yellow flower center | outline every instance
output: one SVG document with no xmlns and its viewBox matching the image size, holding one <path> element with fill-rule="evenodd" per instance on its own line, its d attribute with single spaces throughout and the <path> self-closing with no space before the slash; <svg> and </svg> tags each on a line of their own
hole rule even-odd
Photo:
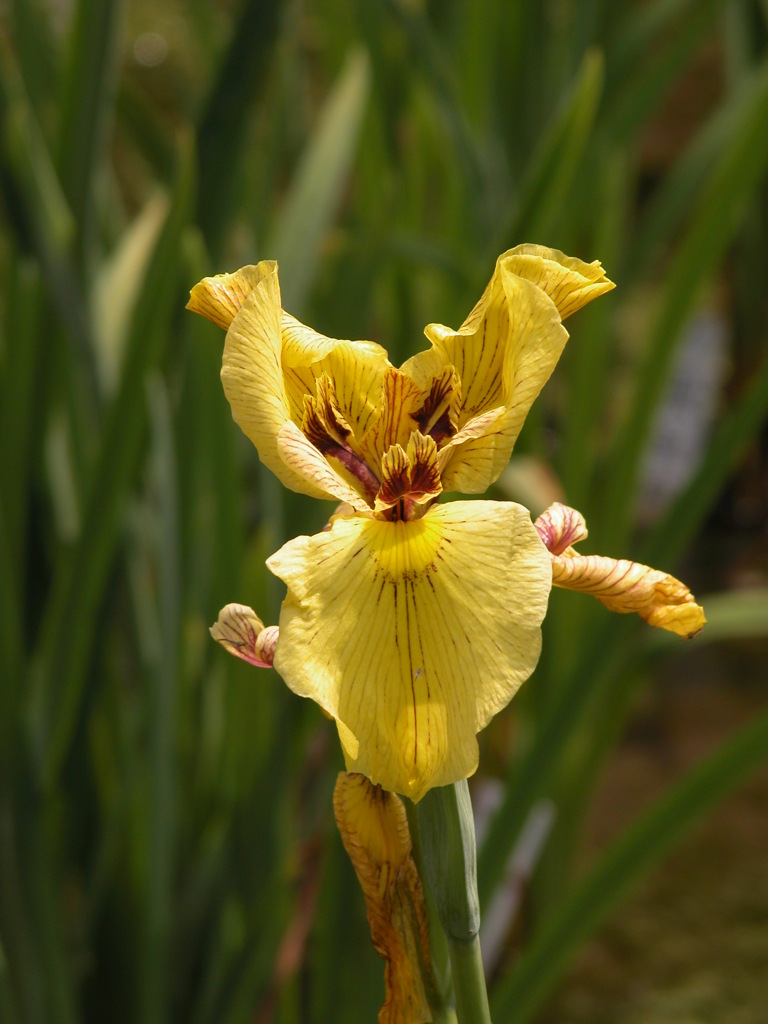
<svg viewBox="0 0 768 1024">
<path fill-rule="evenodd" d="M 446 541 L 437 521 L 423 518 L 409 523 L 381 520 L 370 526 L 370 542 L 373 555 L 383 575 L 388 582 L 398 583 L 404 580 L 414 580 L 435 571 L 441 545 Z"/>
<path fill-rule="evenodd" d="M 391 368 L 385 376 L 378 414 L 362 436 L 357 435 L 337 396 L 335 383 L 326 372 L 315 380 L 315 394 L 305 394 L 301 427 L 305 436 L 324 457 L 341 470 L 349 481 L 374 510 L 377 517 L 387 520 L 419 519 L 442 490 L 438 452 L 457 432 L 456 412 L 460 389 L 454 367 L 448 366 L 430 380 L 426 387 L 420 387 L 407 373 Z"/>
</svg>

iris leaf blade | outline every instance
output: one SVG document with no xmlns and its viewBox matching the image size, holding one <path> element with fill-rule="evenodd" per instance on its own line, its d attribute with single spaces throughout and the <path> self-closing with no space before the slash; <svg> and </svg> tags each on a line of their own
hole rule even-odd
<svg viewBox="0 0 768 1024">
<path fill-rule="evenodd" d="M 753 380 L 736 404 L 716 426 L 706 451 L 692 479 L 674 499 L 671 504 L 640 546 L 638 557 L 649 564 L 674 564 L 685 550 L 735 468 L 768 416 L 768 357 L 755 372 Z"/>
<path fill-rule="evenodd" d="M 721 0 L 699 0 L 680 5 L 680 11 L 672 10 L 678 5 L 667 3 L 668 10 L 658 26 L 638 32 L 634 40 L 627 37 L 626 52 L 637 52 L 638 56 L 631 61 L 620 57 L 607 67 L 606 97 L 610 97 L 601 118 L 601 126 L 606 138 L 617 144 L 626 144 L 641 129 L 669 87 L 681 74 L 722 8 Z"/>
<path fill-rule="evenodd" d="M 78 228 L 78 254 L 81 261 L 87 257 L 95 227 L 93 205 L 96 194 L 95 181 L 103 160 L 113 117 L 118 76 L 120 69 L 120 49 L 123 21 L 127 7 L 125 0 L 79 0 L 71 24 L 60 109 L 59 142 L 57 164 L 62 184 Z"/>
<path fill-rule="evenodd" d="M 681 330 L 737 227 L 750 195 L 764 173 L 768 157 L 768 134 L 762 130 L 768 118 L 768 66 L 763 66 L 759 89 L 747 97 L 728 144 L 709 176 L 684 236 L 671 261 L 660 300 L 647 335 L 649 339 L 628 413 L 614 445 L 605 499 L 605 534 L 615 548 L 626 539 L 630 523 L 639 464 L 663 382 L 666 378 Z"/>
<path fill-rule="evenodd" d="M 532 1019 L 564 972 L 574 954 L 604 921 L 638 881 L 688 832 L 691 827 L 765 760 L 768 747 L 768 712 L 762 712 L 694 768 L 690 770 L 613 844 L 540 931 L 514 971 L 497 986 L 492 997 L 492 1007 L 497 1017 L 513 1024 L 525 1024 Z"/>
<path fill-rule="evenodd" d="M 113 402 L 104 433 L 99 461 L 83 519 L 83 529 L 74 549 L 63 551 L 56 567 L 52 588 L 45 610 L 36 670 L 38 709 L 36 727 L 43 784 L 53 784 L 66 756 L 83 694 L 87 668 L 97 630 L 96 615 L 119 536 L 124 504 L 139 460 L 145 424 L 144 382 L 147 371 L 158 362 L 167 338 L 167 322 L 176 290 L 177 255 L 193 197 L 192 153 L 189 144 L 181 149 L 179 175 L 172 205 L 157 243 L 133 317 L 120 387 Z"/>
<path fill-rule="evenodd" d="M 368 59 L 363 51 L 359 50 L 351 54 L 325 105 L 314 133 L 308 142 L 277 220 L 272 229 L 267 250 L 280 264 L 281 293 L 284 307 L 298 312 L 305 302 L 319 263 L 322 242 L 335 216 L 343 188 L 353 160 L 369 92 L 370 78 Z"/>
<path fill-rule="evenodd" d="M 279 28 L 280 5 L 268 0 L 244 0 L 237 23 L 233 25 L 230 42 L 221 59 L 218 71 L 198 126 L 199 182 L 199 197 L 197 218 L 211 253 L 217 255 L 235 207 L 236 193 L 236 180 L 248 136 L 243 125 L 253 103 L 260 97 L 270 66 L 271 58 Z"/>
<path fill-rule="evenodd" d="M 578 169 L 594 124 L 602 89 L 604 62 L 600 50 L 589 50 L 584 56 L 578 74 L 560 106 L 556 111 L 527 167 L 512 209 L 507 215 L 501 236 L 496 236 L 492 249 L 494 255 L 522 238 L 547 237 L 555 228 L 555 223 Z"/>
<path fill-rule="evenodd" d="M 179 551 L 177 472 L 167 391 L 159 376 L 152 376 L 148 383 L 148 407 L 152 437 L 150 457 L 152 486 L 156 513 L 153 550 L 145 553 L 146 568 L 156 580 L 157 601 L 148 602 L 148 611 L 154 610 L 153 621 L 148 623 L 151 645 L 147 653 L 147 681 L 149 685 L 150 759 L 153 784 L 149 793 L 148 854 L 149 871 L 145 893 L 144 924 L 146 928 L 141 975 L 141 1019 L 149 1024 L 159 1024 L 169 1016 L 171 978 L 170 951 L 173 920 L 172 902 L 177 814 L 176 761 L 175 744 L 179 680 L 178 665 L 179 658 L 182 584 Z"/>
</svg>

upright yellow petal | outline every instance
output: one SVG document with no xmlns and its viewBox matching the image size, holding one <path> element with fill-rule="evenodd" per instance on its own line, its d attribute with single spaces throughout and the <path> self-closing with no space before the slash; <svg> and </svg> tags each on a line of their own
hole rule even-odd
<svg viewBox="0 0 768 1024">
<path fill-rule="evenodd" d="M 500 332 L 494 335 L 489 322 L 484 321 L 470 347 L 463 351 L 464 367 L 459 372 L 464 393 L 464 373 L 475 372 L 469 395 L 487 396 L 488 406 L 477 398 L 473 415 L 462 424 L 463 429 L 477 435 L 463 441 L 462 429 L 446 446 L 452 453 L 443 474 L 443 489 L 470 492 L 482 492 L 498 477 L 505 467 L 531 405 L 548 379 L 559 359 L 568 337 L 555 304 L 544 291 L 529 281 L 511 272 L 501 261 L 494 276 L 497 281 L 498 308 L 494 321 Z M 478 337 L 486 346 L 495 344 L 496 356 L 475 362 L 474 371 L 467 361 L 477 345 Z M 478 433 L 475 426 L 487 423 L 487 428 Z M 453 347 L 456 358 L 460 347 L 457 342 Z"/>
<path fill-rule="evenodd" d="M 525 278 L 545 291 L 557 306 L 561 319 L 565 319 L 592 300 L 614 288 L 615 284 L 607 278 L 599 260 L 588 263 L 566 255 L 558 250 L 534 244 L 521 244 L 509 250 L 499 258 L 510 272 Z"/>
<path fill-rule="evenodd" d="M 476 492 L 485 490 L 505 467 L 530 406 L 550 376 L 569 337 L 561 321 L 594 298 L 614 287 L 598 262 L 587 264 L 553 249 L 524 244 L 501 255 L 484 294 L 457 332 L 435 323 L 424 330 L 433 347 L 431 351 L 418 354 L 401 367 L 417 381 L 436 373 L 439 364 L 454 366 L 460 382 L 461 397 L 458 420 L 459 433 L 447 442 L 440 458 L 444 468 L 443 489 Z"/>
<path fill-rule="evenodd" d="M 282 327 L 282 363 L 287 392 L 295 421 L 301 423 L 304 395 L 315 395 L 317 379 L 326 373 L 333 382 L 340 408 L 359 440 L 370 427 L 379 405 L 383 379 L 389 365 L 386 350 L 376 343 L 365 341 L 353 341 L 327 338 L 302 324 L 288 313 L 283 312 Z"/>
<path fill-rule="evenodd" d="M 256 265 L 245 266 L 233 273 L 223 274 L 205 278 L 192 289 L 186 308 L 203 316 L 224 329 L 228 329 L 234 317 L 256 285 L 267 276 L 276 271 L 276 263 L 272 261 L 263 261 Z"/>
<path fill-rule="evenodd" d="M 227 329 L 221 377 L 235 420 L 255 445 L 263 462 L 291 489 L 317 497 L 349 501 L 350 487 L 345 475 L 328 466 L 319 452 L 312 453 L 304 444 L 299 458 L 291 424 L 302 424 L 305 396 L 315 396 L 317 379 L 329 374 L 336 387 L 340 409 L 360 437 L 371 423 L 387 362 L 385 350 L 373 343 L 340 341 L 324 337 L 303 325 L 282 310 L 276 262 L 264 261 L 255 266 L 246 266 L 233 273 L 203 279 L 191 292 L 188 308 Z M 283 452 L 289 453 L 287 462 L 281 457 Z"/>
<path fill-rule="evenodd" d="M 535 526 L 548 549 L 552 552 L 552 585 L 591 594 L 611 610 L 622 613 L 635 612 L 651 625 L 666 629 L 684 637 L 691 637 L 700 632 L 706 621 L 702 607 L 696 603 L 688 587 L 671 575 L 636 562 L 602 556 L 578 554 L 571 545 L 587 536 L 586 524 L 581 513 L 557 502 L 536 519 Z"/>
<path fill-rule="evenodd" d="M 282 344 L 280 292 L 276 264 L 272 263 L 249 294 L 232 320 L 226 336 L 221 375 L 225 392 L 231 406 L 234 419 L 256 447 L 262 462 L 290 489 L 316 497 L 346 500 L 344 496 L 326 489 L 326 479 L 314 479 L 308 466 L 298 470 L 287 465 L 279 451 L 278 441 L 282 428 L 292 421 L 281 365 Z"/>
<path fill-rule="evenodd" d="M 431 968 L 426 905 L 422 885 L 412 854 L 412 845 L 404 805 L 396 795 L 371 784 L 362 774 L 339 773 L 334 791 L 334 812 L 343 843 L 353 865 L 365 897 L 372 939 L 377 952 L 385 961 L 385 1000 L 378 1016 L 379 1024 L 424 1024 L 432 1019 L 428 1003 L 424 975 L 430 978 Z"/>
<path fill-rule="evenodd" d="M 540 648 L 540 630 L 551 582 L 550 557 L 523 507 L 514 504 L 477 501 L 433 506 L 420 520 L 392 522 L 357 516 L 333 518 L 331 529 L 316 536 L 293 539 L 267 561 L 269 568 L 289 586 L 280 617 L 280 641 L 274 665 L 293 692 L 313 699 L 337 721 L 348 768 L 360 771 L 376 783 L 417 800 L 429 789 L 472 775 L 477 765 L 477 733 L 508 702 L 536 665 Z"/>
<path fill-rule="evenodd" d="M 398 444 L 406 446 L 411 433 L 419 427 L 415 414 L 423 399 L 423 390 L 408 374 L 391 366 L 384 374 L 376 412 L 370 423 L 370 427 L 362 441 L 364 448 L 373 463 L 378 463 L 390 446 Z"/>
<path fill-rule="evenodd" d="M 430 324 L 425 329 L 425 335 L 447 363 L 455 368 L 461 385 L 461 399 L 459 411 L 459 428 L 477 414 L 503 404 L 502 369 L 504 354 L 510 338 L 510 311 L 502 280 L 502 270 L 498 265 L 483 295 L 457 332 L 440 324 Z"/>
</svg>

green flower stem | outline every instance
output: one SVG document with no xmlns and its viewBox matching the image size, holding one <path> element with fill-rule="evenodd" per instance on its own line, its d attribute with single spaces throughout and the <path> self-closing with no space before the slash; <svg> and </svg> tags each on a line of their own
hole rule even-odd
<svg viewBox="0 0 768 1024">
<path fill-rule="evenodd" d="M 481 1024 L 491 1024 L 490 1011 L 481 956 L 479 937 L 475 935 L 471 940 L 465 941 L 449 938 L 449 951 L 456 1002 L 456 1013 L 459 1024 L 474 1022 Z"/>
<path fill-rule="evenodd" d="M 430 790 L 417 806 L 415 816 L 419 838 L 418 842 L 425 875 L 424 881 L 431 890 L 438 916 L 447 939 L 452 972 L 458 1024 L 490 1024 L 490 1014 L 478 936 L 480 920 L 476 875 L 476 846 L 473 817 L 467 782 L 463 781 L 455 784 Z"/>
<path fill-rule="evenodd" d="M 439 920 L 432 891 L 426 880 L 424 862 L 422 854 L 417 808 L 410 800 L 406 800 L 405 804 L 413 846 L 412 852 L 424 889 L 424 895 L 427 910 L 431 971 L 425 972 L 425 983 L 428 1001 L 433 1014 L 434 1024 L 458 1024 L 454 1007 L 454 999 L 452 987 L 452 974 L 448 942 Z"/>
</svg>

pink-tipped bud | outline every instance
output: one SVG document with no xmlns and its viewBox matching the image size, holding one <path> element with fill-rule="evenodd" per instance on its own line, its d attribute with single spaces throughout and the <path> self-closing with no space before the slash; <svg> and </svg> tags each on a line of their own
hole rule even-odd
<svg viewBox="0 0 768 1024">
<path fill-rule="evenodd" d="M 602 556 L 578 554 L 572 546 L 587 536 L 586 522 L 580 512 L 556 502 L 540 516 L 534 524 L 543 542 L 552 555 L 552 585 L 593 595 L 612 611 L 623 613 L 635 612 L 648 623 L 686 637 L 692 637 L 701 630 L 706 621 L 703 611 L 685 585 L 670 575 L 639 563 Z"/>
<path fill-rule="evenodd" d="M 534 524 L 545 546 L 555 555 L 560 555 L 569 547 L 588 537 L 588 532 L 584 518 L 580 512 L 557 501 L 538 517 Z"/>
<path fill-rule="evenodd" d="M 239 604 L 229 604 L 222 609 L 216 622 L 210 629 L 211 636 L 230 653 L 257 667 L 272 667 L 279 634 L 279 626 L 264 627 L 260 619 L 250 607 Z"/>
</svg>

